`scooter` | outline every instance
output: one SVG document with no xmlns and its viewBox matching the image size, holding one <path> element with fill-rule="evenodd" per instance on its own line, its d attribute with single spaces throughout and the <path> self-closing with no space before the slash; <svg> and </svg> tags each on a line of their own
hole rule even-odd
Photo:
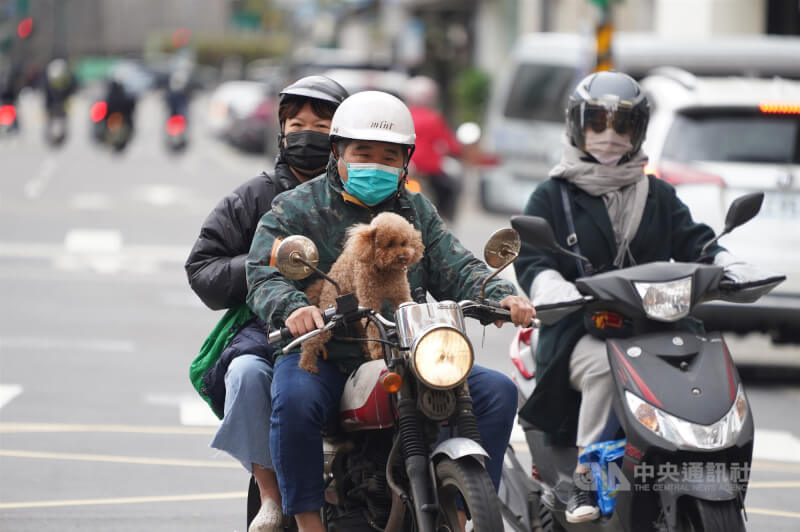
<svg viewBox="0 0 800 532">
<path fill-rule="evenodd" d="M 577 447 L 553 445 L 544 433 L 529 423 L 521 422 L 532 459 L 532 473 L 523 472 L 511 447 L 508 452 L 503 481 L 508 487 L 500 492 L 505 512 L 514 514 L 516 530 L 601 532 L 606 531 L 745 531 L 743 515 L 753 447 L 754 425 L 748 399 L 725 342 L 719 333 L 695 334 L 677 331 L 674 325 L 700 303 L 714 299 L 751 303 L 785 280 L 785 275 L 742 286 L 725 280 L 720 266 L 696 263 L 656 262 L 580 278 L 575 283 L 583 298 L 568 302 L 537 306 L 537 316 L 545 324 L 554 323 L 569 313 L 581 310 L 598 326 L 589 333 L 604 338 L 614 383 L 613 409 L 621 428 L 616 435 L 625 441 L 617 444 L 622 458 L 608 463 L 592 462 L 596 490 L 610 493 L 605 502 L 615 499 L 615 505 L 594 522 L 575 524 L 566 521 L 565 512 L 577 457 Z M 535 334 L 518 332 L 510 349 L 522 402 L 530 396 L 535 386 Z M 558 245 L 548 222 L 538 217 L 514 216 L 510 223 L 527 243 L 573 256 L 588 264 L 589 260 Z M 763 198 L 763 192 L 738 197 L 728 210 L 724 231 L 703 248 L 758 214 Z"/>
</svg>

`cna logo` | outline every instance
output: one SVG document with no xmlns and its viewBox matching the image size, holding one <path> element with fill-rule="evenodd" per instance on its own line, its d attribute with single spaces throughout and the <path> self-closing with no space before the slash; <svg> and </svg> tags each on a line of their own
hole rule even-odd
<svg viewBox="0 0 800 532">
<path fill-rule="evenodd" d="M 382 129 L 389 130 L 393 129 L 393 128 L 395 124 L 392 122 L 387 121 L 383 121 L 375 122 L 371 122 L 369 127 L 375 129 Z"/>
</svg>

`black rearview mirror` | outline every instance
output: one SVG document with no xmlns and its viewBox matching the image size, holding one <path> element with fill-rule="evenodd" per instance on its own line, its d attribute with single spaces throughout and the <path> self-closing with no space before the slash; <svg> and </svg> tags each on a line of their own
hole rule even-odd
<svg viewBox="0 0 800 532">
<path fill-rule="evenodd" d="M 728 232 L 752 219 L 760 211 L 764 198 L 764 192 L 757 192 L 744 195 L 735 199 L 730 206 L 727 213 L 725 221 L 725 232 Z"/>
<path fill-rule="evenodd" d="M 556 240 L 551 226 L 545 218 L 524 215 L 511 216 L 511 225 L 519 234 L 522 240 L 531 245 L 540 248 L 551 250 L 560 250 Z"/>
</svg>

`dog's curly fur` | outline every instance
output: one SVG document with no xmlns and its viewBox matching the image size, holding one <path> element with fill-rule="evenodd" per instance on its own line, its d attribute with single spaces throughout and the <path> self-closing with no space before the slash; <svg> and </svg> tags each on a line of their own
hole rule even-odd
<svg viewBox="0 0 800 532">
<path fill-rule="evenodd" d="M 359 305 L 379 310 L 384 299 L 390 301 L 394 308 L 404 302 L 411 300 L 410 289 L 407 277 L 407 268 L 421 260 L 424 250 L 421 234 L 405 219 L 397 214 L 386 212 L 376 216 L 370 224 L 357 224 L 348 229 L 346 242 L 342 253 L 327 274 L 339 284 L 343 294 L 354 292 Z M 303 343 L 299 366 L 312 373 L 317 373 L 317 356 L 323 354 L 325 344 L 332 335 L 328 332 Z M 337 296 L 335 286 L 321 278 L 307 288 L 306 294 L 311 302 L 323 310 L 334 304 Z M 366 342 L 365 355 L 373 359 L 382 358 L 382 348 L 380 342 Z M 373 332 L 370 326 L 367 337 L 374 337 Z M 362 327 L 359 333 L 365 333 Z"/>
</svg>

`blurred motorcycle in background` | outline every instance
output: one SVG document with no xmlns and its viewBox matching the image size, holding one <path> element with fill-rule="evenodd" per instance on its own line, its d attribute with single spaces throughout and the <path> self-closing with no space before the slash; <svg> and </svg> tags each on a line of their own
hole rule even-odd
<svg viewBox="0 0 800 532">
<path fill-rule="evenodd" d="M 55 58 L 48 64 L 45 75 L 45 84 L 44 88 L 46 113 L 45 138 L 47 144 L 53 147 L 58 147 L 65 141 L 68 131 L 67 111 L 69 99 L 76 89 L 75 79 L 70 70 L 67 61 L 62 58 Z"/>
<path fill-rule="evenodd" d="M 136 99 L 125 88 L 119 79 L 113 78 L 107 81 L 102 99 L 95 102 L 90 109 L 90 117 L 94 125 L 92 129 L 94 139 L 99 142 L 110 146 L 113 151 L 120 152 L 125 149 L 133 134 L 133 115 L 136 103 Z"/>
</svg>

